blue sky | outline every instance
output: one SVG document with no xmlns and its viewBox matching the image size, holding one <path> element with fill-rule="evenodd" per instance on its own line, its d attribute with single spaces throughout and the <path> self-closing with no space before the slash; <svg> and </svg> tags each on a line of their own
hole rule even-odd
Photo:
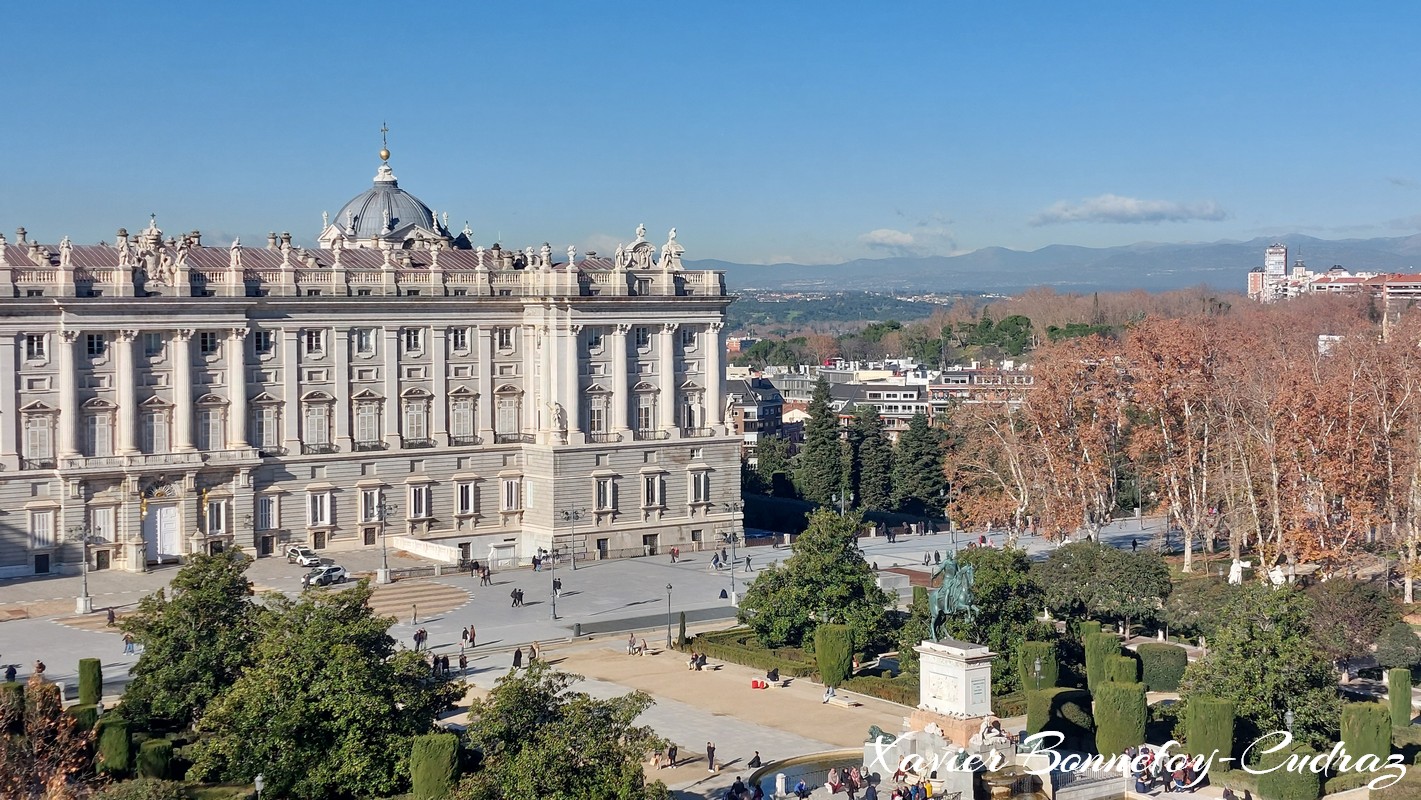
<svg viewBox="0 0 1421 800">
<path fill-rule="evenodd" d="M 42 240 L 111 241 L 116 227 L 143 227 L 151 211 L 168 231 L 202 229 L 211 245 L 285 229 L 310 242 L 321 218 L 367 186 L 376 169 L 380 122 L 388 119 L 393 166 L 402 186 L 484 242 L 610 250 L 644 221 L 658 242 L 674 224 L 690 258 L 818 263 L 895 254 L 944 254 L 994 246 L 1030 249 L 1054 243 L 1106 246 L 1142 241 L 1214 241 L 1299 232 L 1333 239 L 1421 233 L 1421 4 L 964 2 L 662 3 L 22 3 L 6 7 L 0 71 L 9 109 L 0 131 L 0 231 L 23 225 Z"/>
</svg>

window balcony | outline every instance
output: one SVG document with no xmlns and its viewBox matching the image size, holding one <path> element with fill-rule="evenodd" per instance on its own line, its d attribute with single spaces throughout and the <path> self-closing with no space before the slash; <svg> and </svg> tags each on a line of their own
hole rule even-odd
<svg viewBox="0 0 1421 800">
<path fill-rule="evenodd" d="M 287 455 L 288 450 L 284 447 L 274 446 L 259 446 L 258 451 L 259 455 L 264 458 L 280 457 Z"/>
<path fill-rule="evenodd" d="M 476 435 L 454 436 L 450 435 L 450 446 L 476 446 L 482 444 L 482 438 Z"/>
<path fill-rule="evenodd" d="M 513 433 L 495 433 L 495 443 L 502 444 L 518 443 L 529 444 L 535 443 L 536 438 L 533 434 Z"/>
<path fill-rule="evenodd" d="M 334 454 L 339 452 L 339 447 L 333 444 L 327 443 L 318 443 L 314 444 L 302 444 L 301 451 L 303 455 L 325 455 Z"/>
<path fill-rule="evenodd" d="M 587 442 L 592 443 L 614 443 L 623 441 L 623 437 L 620 433 L 610 432 L 592 432 L 587 434 Z"/>
<path fill-rule="evenodd" d="M 377 441 L 357 441 L 352 444 L 352 450 L 356 452 L 363 452 L 382 451 L 388 449 L 388 444 L 383 441 L 375 440 Z"/>
<path fill-rule="evenodd" d="M 669 431 L 654 429 L 637 429 L 633 431 L 633 438 L 637 441 L 647 441 L 664 440 L 669 439 Z"/>
<path fill-rule="evenodd" d="M 683 438 L 706 438 L 714 435 L 714 429 L 707 427 L 683 427 L 681 430 Z"/>
<path fill-rule="evenodd" d="M 27 458 L 21 458 L 20 466 L 22 470 L 51 470 L 56 468 L 57 464 L 55 457 L 50 456 L 45 457 Z"/>
<path fill-rule="evenodd" d="M 433 448 L 435 444 L 434 440 L 430 438 L 403 438 L 402 443 L 403 449 L 422 449 Z"/>
</svg>

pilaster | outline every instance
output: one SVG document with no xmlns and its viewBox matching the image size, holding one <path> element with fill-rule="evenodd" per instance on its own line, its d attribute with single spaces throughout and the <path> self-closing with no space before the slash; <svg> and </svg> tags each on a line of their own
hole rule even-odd
<svg viewBox="0 0 1421 800">
<path fill-rule="evenodd" d="M 431 428 L 430 435 L 438 447 L 449 445 L 448 420 L 448 385 L 447 381 L 448 337 L 448 327 L 443 324 L 432 325 L 430 346 L 431 362 L 430 368 L 432 380 L 431 417 Z"/>
<path fill-rule="evenodd" d="M 300 397 L 299 328 L 292 327 L 281 329 L 283 400 L 282 419 L 284 430 L 284 449 L 291 455 L 299 455 L 301 451 L 301 442 L 300 431 L 302 411 Z"/>
<path fill-rule="evenodd" d="M 59 370 L 60 410 L 58 422 L 58 455 L 62 458 L 79 456 L 77 441 L 78 412 L 77 363 L 76 350 L 79 346 L 79 330 L 62 330 L 59 334 L 59 353 L 58 364 Z"/>
<path fill-rule="evenodd" d="M 245 449 L 249 447 L 247 434 L 248 418 L 248 403 L 246 381 L 246 367 L 244 341 L 248 331 L 245 327 L 230 329 L 227 336 L 226 353 L 229 412 L 227 421 L 229 449 Z"/>
<path fill-rule="evenodd" d="M 352 445 L 351 406 L 352 387 L 350 379 L 350 348 L 351 330 L 344 327 L 338 327 L 332 333 L 334 349 L 334 380 L 336 403 L 333 410 L 335 427 L 333 440 L 340 452 L 351 452 Z"/>
<path fill-rule="evenodd" d="M 612 332 L 613 376 L 612 387 L 612 418 L 610 428 L 612 432 L 622 433 L 629 430 L 629 420 L 628 401 L 631 388 L 628 381 L 627 338 L 631 328 L 630 324 L 616 324 Z"/>
<path fill-rule="evenodd" d="M 658 333 L 657 345 L 659 381 L 658 406 L 657 412 L 659 429 L 669 431 L 676 429 L 675 421 L 676 381 L 675 358 L 675 332 L 679 327 L 679 323 L 663 323 Z"/>
<path fill-rule="evenodd" d="M 724 369 L 722 363 L 723 346 L 721 336 L 724 324 L 720 322 L 713 322 L 707 326 L 701 337 L 705 355 L 706 400 L 708 416 L 708 426 L 717 429 L 724 425 Z"/>
<path fill-rule="evenodd" d="M 18 409 L 20 405 L 17 389 L 17 376 L 20 366 L 20 341 L 17 335 L 7 335 L 0 338 L 0 397 L 9 409 Z M 17 469 L 19 465 L 18 437 L 20 421 L 17 414 L 11 413 L 0 419 L 0 466 L 7 470 Z M 5 244 L 0 240 L 0 251 Z"/>
<path fill-rule="evenodd" d="M 192 416 L 193 398 L 191 342 L 194 333 L 194 329 L 179 329 L 174 332 L 172 349 L 173 367 L 173 380 L 172 395 L 174 410 L 173 418 L 174 423 L 173 450 L 179 452 L 191 452 L 196 449 L 193 443 L 193 427 Z"/>
<path fill-rule="evenodd" d="M 138 428 L 140 420 L 137 396 L 137 376 L 135 371 L 137 330 L 120 330 L 115 333 L 115 381 L 118 409 L 115 421 L 116 433 L 116 454 L 125 456 L 139 453 L 138 438 Z"/>
<path fill-rule="evenodd" d="M 397 326 L 386 325 L 382 330 L 384 372 L 383 437 L 391 449 L 398 449 L 401 445 L 401 436 L 399 422 L 400 400 L 399 385 L 399 344 L 400 332 Z"/>
<path fill-rule="evenodd" d="M 494 442 L 493 417 L 496 401 L 494 394 L 493 338 L 495 331 L 489 326 L 475 326 L 472 333 L 478 345 L 478 362 L 476 366 L 478 377 L 478 393 L 477 405 L 479 437 L 486 443 Z"/>
</svg>

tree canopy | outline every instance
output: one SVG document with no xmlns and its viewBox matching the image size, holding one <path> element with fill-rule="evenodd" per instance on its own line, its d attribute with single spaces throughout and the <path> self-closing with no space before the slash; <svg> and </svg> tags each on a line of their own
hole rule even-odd
<svg viewBox="0 0 1421 800">
<path fill-rule="evenodd" d="M 1071 617 L 1089 615 L 1122 620 L 1126 625 L 1159 615 L 1162 602 L 1172 589 L 1168 568 L 1161 556 L 1149 550 L 1131 552 L 1088 541 L 1069 544 L 1055 549 L 1046 560 L 1035 565 L 1034 574 L 1045 591 L 1045 599 L 1054 612 Z"/>
<path fill-rule="evenodd" d="M 892 471 L 893 447 L 886 434 L 883 421 L 875 406 L 865 404 L 855 409 L 855 415 L 850 425 L 849 439 L 853 449 L 854 461 L 853 470 L 855 490 L 859 507 L 869 510 L 882 511 L 890 510 L 893 504 Z"/>
<path fill-rule="evenodd" d="M 1306 593 L 1310 603 L 1310 627 L 1318 644 L 1333 659 L 1351 658 L 1367 654 L 1386 628 L 1401 619 L 1399 610 L 1380 585 L 1346 578 L 1335 578 L 1310 587 Z"/>
<path fill-rule="evenodd" d="M 808 410 L 809 418 L 805 426 L 805 440 L 799 455 L 799 487 L 803 498 L 819 505 L 828 505 L 835 494 L 843 489 L 844 479 L 838 418 L 830 404 L 829 385 L 822 376 L 816 383 Z"/>
<path fill-rule="evenodd" d="M 1036 618 L 1043 606 L 1044 594 L 1031 575 L 1031 562 L 1024 550 L 980 547 L 964 550 L 958 554 L 959 564 L 973 566 L 974 578 L 971 593 L 978 612 L 969 619 L 963 614 L 945 620 L 944 630 L 954 638 L 985 645 L 999 654 L 999 663 L 1006 665 L 1014 664 L 1022 642 L 1049 639 L 1053 633 L 1050 627 Z M 1002 667 L 993 671 L 993 692 L 1003 694 L 1019 689 L 1017 670 Z"/>
<path fill-rule="evenodd" d="M 934 429 L 926 415 L 919 413 L 910 418 L 908 428 L 900 434 L 893 460 L 893 482 L 894 501 L 904 512 L 920 515 L 940 515 L 944 502 L 943 496 L 947 487 L 943 466 L 943 451 L 941 433 Z"/>
</svg>

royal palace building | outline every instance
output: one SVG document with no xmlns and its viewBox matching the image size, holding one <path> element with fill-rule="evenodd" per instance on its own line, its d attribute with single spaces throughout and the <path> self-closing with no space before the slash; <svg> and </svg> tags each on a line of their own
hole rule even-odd
<svg viewBox="0 0 1421 800">
<path fill-rule="evenodd" d="M 444 560 L 460 557 L 510 562 L 553 547 L 589 559 L 639 555 L 739 531 L 739 440 L 726 428 L 722 330 L 729 302 L 721 272 L 685 270 L 674 229 L 659 249 L 638 228 L 635 240 L 612 255 L 474 246 L 468 228 L 458 235 L 396 182 L 385 151 L 373 186 L 346 204 L 318 235 L 319 250 L 294 246 L 288 233 L 257 245 L 204 246 L 198 232 L 166 237 L 154 220 L 135 236 L 120 228 L 112 245 L 38 244 L 22 228 L 0 251 L 0 577 L 76 570 L 87 555 L 89 568 L 137 571 L 193 553 L 237 546 L 264 557 L 294 542 L 329 551 L 393 546 Z"/>
</svg>

